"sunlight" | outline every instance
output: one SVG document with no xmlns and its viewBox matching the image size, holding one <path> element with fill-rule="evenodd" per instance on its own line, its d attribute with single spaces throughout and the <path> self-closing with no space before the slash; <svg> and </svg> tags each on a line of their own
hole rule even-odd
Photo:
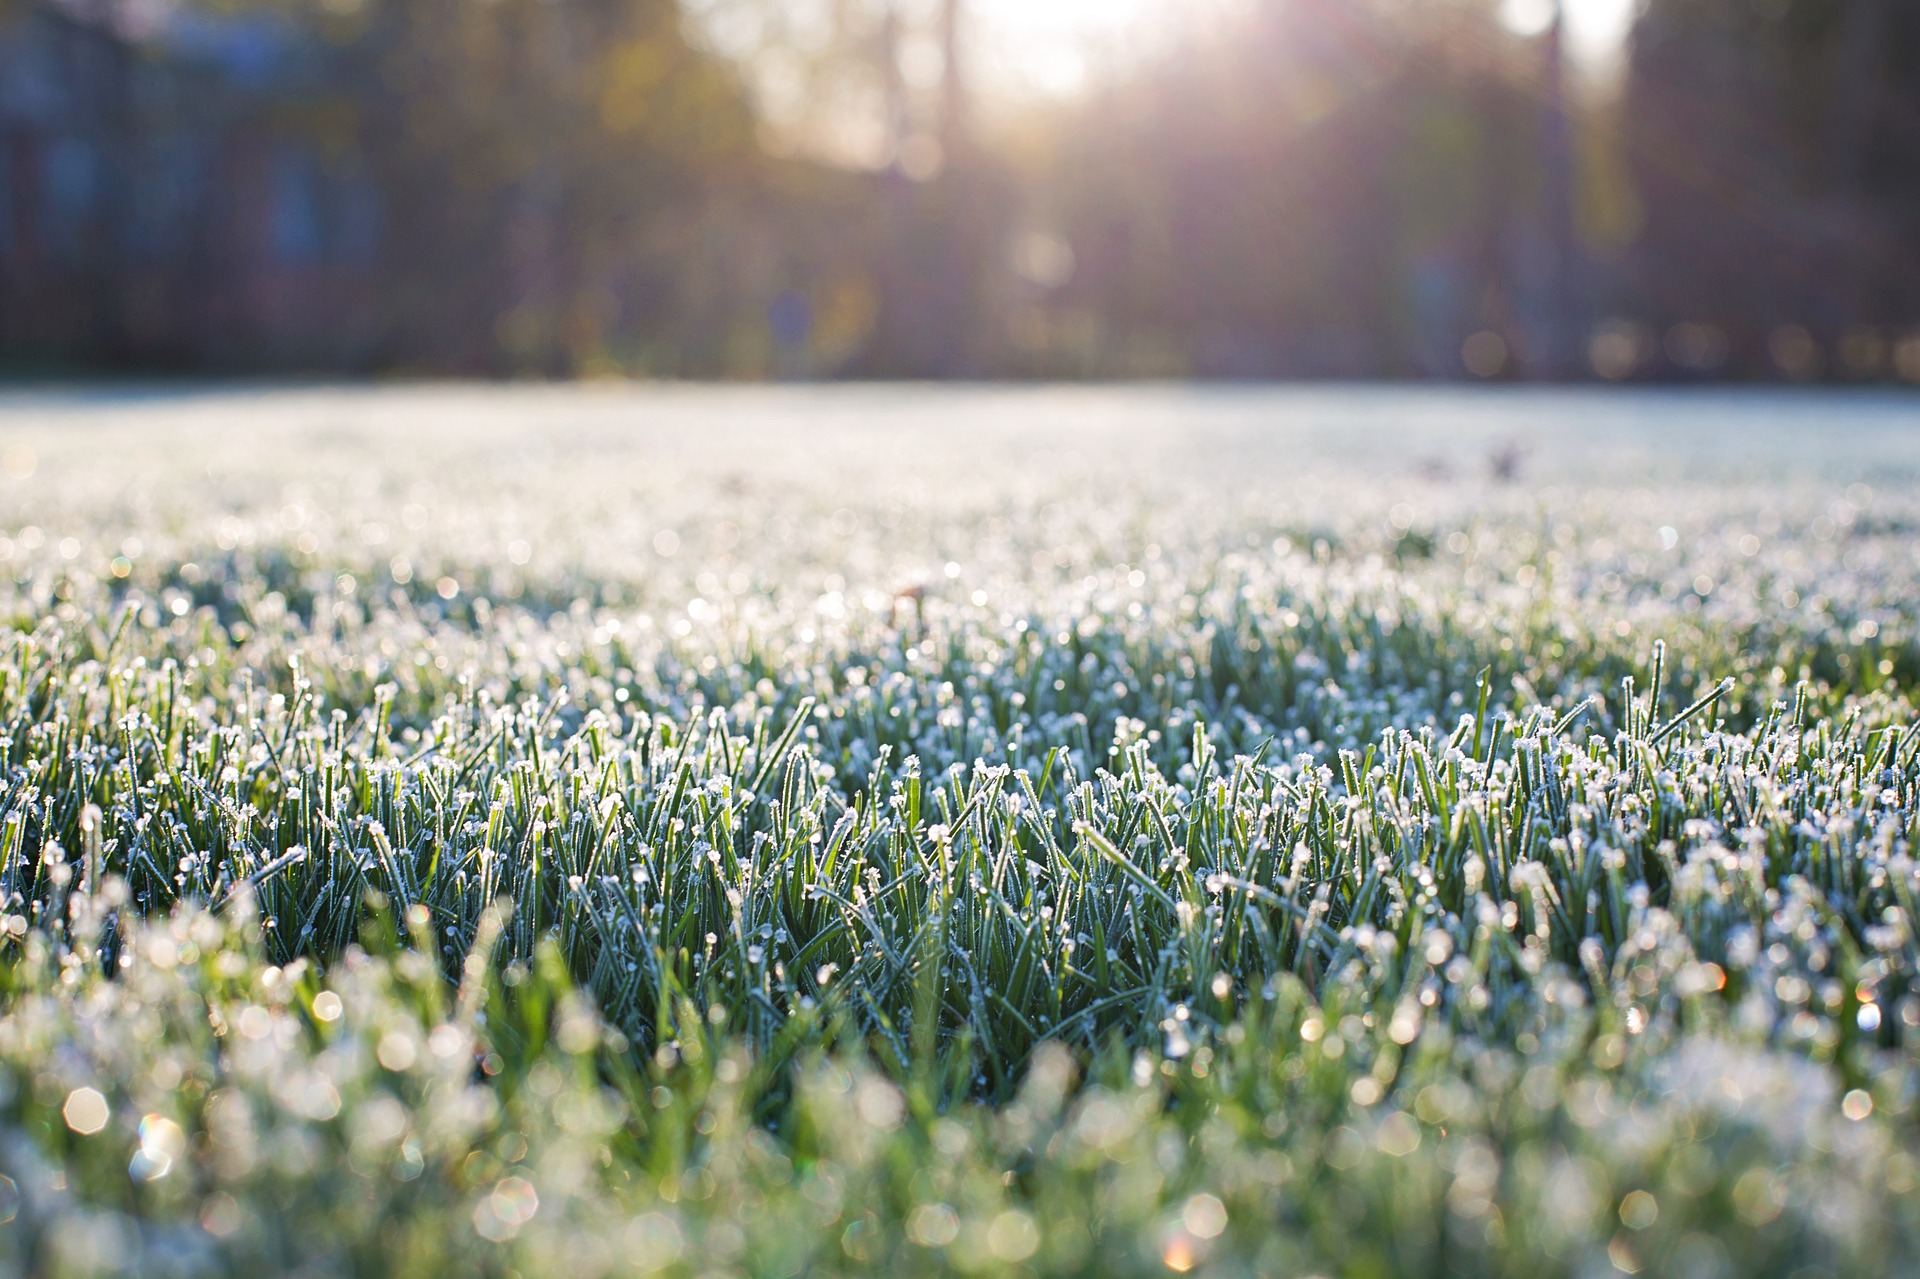
<svg viewBox="0 0 1920 1279">
<path fill-rule="evenodd" d="M 973 14 L 978 36 L 977 55 L 987 79 L 997 87 L 1021 88 L 1056 96 L 1068 96 L 1082 89 L 1101 56 L 1151 39 L 1154 27 L 1190 13 L 1193 6 L 1172 0 L 975 0 Z M 1563 0 L 1568 54 L 1577 64 L 1601 74 L 1618 62 L 1639 6 L 1638 0 Z M 1553 18 L 1557 0 L 1504 0 L 1499 11 L 1502 23 L 1517 34 L 1532 36 L 1544 31 Z"/>
<path fill-rule="evenodd" d="M 1168 19 L 1182 7 L 1171 0 L 976 0 L 974 10 L 981 70 L 995 80 L 1053 95 L 1069 95 L 1082 88 L 1100 55 L 1133 41 L 1155 19 Z"/>
<path fill-rule="evenodd" d="M 1562 0 L 1565 16 L 1567 53 L 1576 63 L 1596 71 L 1605 71 L 1618 63 L 1639 8 L 1638 0 Z M 1519 35 L 1532 36 L 1543 33 L 1552 21 L 1556 7 L 1555 0 L 1504 0 L 1499 13 L 1502 24 Z"/>
</svg>

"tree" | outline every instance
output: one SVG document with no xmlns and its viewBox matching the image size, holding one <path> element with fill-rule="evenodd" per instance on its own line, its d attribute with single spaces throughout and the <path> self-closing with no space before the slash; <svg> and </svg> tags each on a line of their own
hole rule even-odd
<svg viewBox="0 0 1920 1279">
<path fill-rule="evenodd" d="M 1920 217 L 1920 11 L 1875 0 L 1787 0 L 1764 7 L 1730 0 L 1651 0 L 1636 29 L 1626 103 L 1629 140 L 1649 220 L 1637 255 L 1642 294 L 1659 323 L 1707 322 L 1731 334 L 1736 369 L 1762 374 L 1777 362 L 1769 339 L 1789 326 L 1807 330 L 1823 345 L 1840 345 L 1853 332 L 1851 374 L 1868 375 L 1883 369 L 1884 342 L 1858 326 L 1889 330 L 1920 321 L 1920 263 L 1914 256 L 1913 233 Z M 1805 376 L 1817 368 L 1808 358 L 1791 370 Z"/>
<path fill-rule="evenodd" d="M 673 0 L 499 0 L 483 6 L 459 0 L 371 0 L 341 17 L 319 10 L 312 16 L 339 50 L 337 80 L 358 122 L 355 140 L 382 193 L 388 340 L 395 351 L 454 367 L 577 370 L 604 356 L 617 335 L 677 321 L 677 275 L 663 231 L 713 197 L 716 187 L 751 181 L 758 158 L 750 109 L 732 66 L 689 47 Z"/>
</svg>

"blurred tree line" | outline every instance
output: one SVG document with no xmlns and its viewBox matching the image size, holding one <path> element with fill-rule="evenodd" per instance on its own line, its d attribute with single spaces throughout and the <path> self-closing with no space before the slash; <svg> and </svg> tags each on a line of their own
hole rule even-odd
<svg viewBox="0 0 1920 1279">
<path fill-rule="evenodd" d="M 1606 282 L 1610 305 L 1644 319 L 1667 335 L 1660 356 L 1684 372 L 1872 379 L 1892 373 L 1920 381 L 1920 347 L 1911 334 L 1920 316 L 1920 8 L 1904 0 L 1652 0 L 1637 27 L 1622 105 L 1640 218 L 1629 256 L 1631 272 Z"/>
<path fill-rule="evenodd" d="M 299 367 L 482 374 L 764 376 L 1318 376 L 1920 379 L 1920 10 L 1902 0 L 1648 0 L 1618 67 L 1604 77 L 1569 66 L 1557 21 L 1518 33 L 1491 0 L 1253 0 L 1196 8 L 1163 47 L 1108 72 L 1081 98 L 1008 110 L 978 92 L 965 0 L 216 0 L 164 12 L 120 0 L 0 0 L 0 358 L 196 368 Z"/>
</svg>

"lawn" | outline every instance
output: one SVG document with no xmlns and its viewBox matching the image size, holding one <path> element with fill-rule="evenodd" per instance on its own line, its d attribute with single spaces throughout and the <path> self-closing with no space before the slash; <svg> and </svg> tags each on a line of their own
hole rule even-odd
<svg viewBox="0 0 1920 1279">
<path fill-rule="evenodd" d="M 0 405 L 0 1271 L 25 1275 L 698 1275 L 1851 1276 L 1920 1270 L 1920 876 L 1912 859 L 1920 808 L 1920 400 L 1891 398 L 1299 391 L 425 390 L 13 395 Z"/>
</svg>

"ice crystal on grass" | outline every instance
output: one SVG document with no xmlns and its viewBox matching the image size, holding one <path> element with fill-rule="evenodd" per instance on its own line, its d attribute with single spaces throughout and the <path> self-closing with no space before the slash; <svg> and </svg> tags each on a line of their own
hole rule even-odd
<svg viewBox="0 0 1920 1279">
<path fill-rule="evenodd" d="M 1895 1270 L 1920 1242 L 1916 966 L 1920 509 L 1886 459 L 1761 439 L 1738 469 L 1707 456 L 1673 469 L 1629 433 L 1537 451 L 1538 487 L 1436 482 L 1325 438 L 1197 430 L 1178 461 L 1151 432 L 1014 436 L 923 433 L 915 464 L 855 427 L 690 436 L 577 422 L 528 473 L 524 431 L 480 414 L 471 431 L 427 420 L 382 453 L 380 471 L 312 426 L 193 465 L 195 425 L 89 442 L 43 431 L 0 538 L 0 1265 L 22 1273 L 900 1273 L 1855 1274 Z"/>
</svg>

